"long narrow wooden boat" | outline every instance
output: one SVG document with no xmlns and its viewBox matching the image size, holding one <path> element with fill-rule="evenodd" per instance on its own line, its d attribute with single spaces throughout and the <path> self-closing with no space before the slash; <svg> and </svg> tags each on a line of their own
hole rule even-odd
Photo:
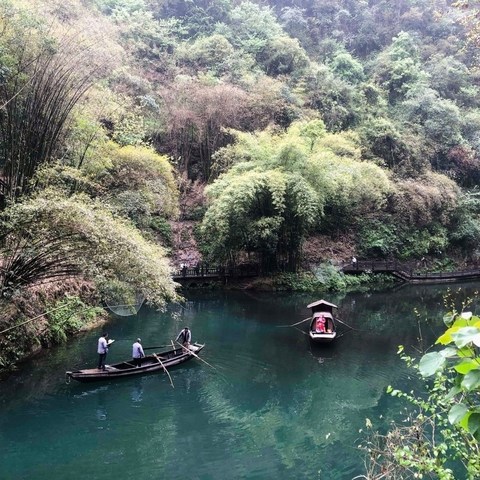
<svg viewBox="0 0 480 480">
<path fill-rule="evenodd" d="M 89 382 L 140 375 L 153 372 L 164 371 L 174 366 L 185 362 L 195 357 L 204 348 L 204 344 L 194 343 L 188 347 L 188 349 L 181 347 L 168 351 L 150 354 L 143 358 L 141 366 L 137 367 L 133 364 L 131 360 L 105 366 L 107 370 L 103 371 L 96 368 L 72 371 L 67 371 L 66 374 L 69 378 L 82 382 Z"/>
<path fill-rule="evenodd" d="M 337 334 L 334 315 L 334 309 L 338 308 L 337 306 L 324 300 L 319 300 L 308 305 L 307 308 L 312 308 L 312 316 L 309 331 L 309 336 L 312 341 L 319 343 L 326 343 L 331 342 L 336 338 Z"/>
</svg>

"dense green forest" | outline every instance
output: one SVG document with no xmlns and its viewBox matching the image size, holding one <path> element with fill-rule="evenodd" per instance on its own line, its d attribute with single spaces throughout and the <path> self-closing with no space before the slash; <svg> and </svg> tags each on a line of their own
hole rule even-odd
<svg viewBox="0 0 480 480">
<path fill-rule="evenodd" d="M 38 346 L 57 342 L 99 313 L 92 307 L 102 301 L 128 301 L 140 295 L 159 309 L 178 295 L 171 275 L 182 241 L 192 241 L 195 261 L 223 264 L 256 263 L 268 274 L 281 268 L 294 272 L 331 259 L 325 252 L 339 251 L 337 257 L 419 259 L 425 255 L 443 262 L 477 262 L 480 233 L 480 204 L 477 188 L 480 178 L 480 129 L 477 12 L 467 3 L 436 0 L 320 0 L 261 2 L 231 0 L 165 1 L 133 0 L 0 0 L 0 233 L 0 288 L 3 303 L 0 324 L 1 366 L 7 366 Z"/>
</svg>

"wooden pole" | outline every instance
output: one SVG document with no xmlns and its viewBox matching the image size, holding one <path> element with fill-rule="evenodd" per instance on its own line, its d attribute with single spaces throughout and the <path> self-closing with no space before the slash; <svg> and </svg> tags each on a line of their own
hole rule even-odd
<svg viewBox="0 0 480 480">
<path fill-rule="evenodd" d="M 166 344 L 166 345 L 153 346 L 149 347 L 143 347 L 143 350 L 147 350 L 154 349 L 170 347 L 170 344 Z"/>
<path fill-rule="evenodd" d="M 167 375 L 168 375 L 172 388 L 174 388 L 174 385 L 171 377 L 168 371 L 158 356 L 154 353 L 153 354 L 154 358 L 159 362 Z"/>
<path fill-rule="evenodd" d="M 312 317 L 309 317 L 305 319 L 296 323 L 289 325 L 281 325 L 275 327 L 279 328 L 293 327 L 295 326 L 305 322 L 312 319 Z"/>
<path fill-rule="evenodd" d="M 191 350 L 178 342 L 175 342 L 179 345 L 190 354 L 191 354 L 198 359 L 202 361 L 215 370 L 218 370 L 213 366 L 211 365 L 203 359 L 197 355 Z"/>
</svg>

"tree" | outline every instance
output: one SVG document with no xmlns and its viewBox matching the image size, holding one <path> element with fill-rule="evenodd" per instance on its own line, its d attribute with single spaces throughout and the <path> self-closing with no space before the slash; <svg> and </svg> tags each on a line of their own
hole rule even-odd
<svg viewBox="0 0 480 480">
<path fill-rule="evenodd" d="M 346 81 L 353 84 L 357 84 L 364 80 L 365 75 L 363 67 L 361 63 L 353 58 L 351 54 L 344 52 L 345 53 L 340 53 L 334 57 L 331 66 L 332 71 L 341 78 Z"/>
<path fill-rule="evenodd" d="M 128 217 L 139 226 L 149 225 L 152 215 L 167 218 L 175 218 L 178 213 L 178 190 L 171 165 L 166 157 L 158 155 L 151 149 L 144 147 L 137 147 L 129 146 L 120 148 L 111 142 L 104 153 L 103 161 L 108 160 L 103 169 L 90 176 L 101 186 L 103 191 L 102 198 L 124 216 Z M 93 170 L 93 165 L 87 165 L 85 169 L 87 173 Z M 133 201 L 136 197 L 138 201 Z"/>
<path fill-rule="evenodd" d="M 4 34 L 0 40 L 2 50 L 3 78 L 0 84 L 0 102 L 2 106 L 0 113 L 0 165 L 2 176 L 0 183 L 0 207 L 4 207 L 8 201 L 13 201 L 29 190 L 31 179 L 39 166 L 53 159 L 59 151 L 71 111 L 98 76 L 108 69 L 108 64 L 101 56 L 95 57 L 94 40 L 77 35 L 65 35 L 55 38 L 55 31 L 48 31 L 30 17 L 28 12 L 9 8 L 7 4 L 2 4 L 3 10 L 2 18 Z"/>
<path fill-rule="evenodd" d="M 415 86 L 424 85 L 426 81 L 426 75 L 421 68 L 419 59 L 418 48 L 411 35 L 405 32 L 401 32 L 398 36 L 393 39 L 392 44 L 377 58 L 374 74 L 377 82 L 388 92 L 390 103 L 394 104 L 400 100 L 404 99 L 407 92 Z"/>
<path fill-rule="evenodd" d="M 308 66 L 309 60 L 304 50 L 300 46 L 298 40 L 285 36 L 281 36 L 270 39 L 265 46 L 257 55 L 257 60 L 264 68 L 267 75 L 275 76 L 284 75 L 298 75 Z"/>
<path fill-rule="evenodd" d="M 80 275 L 93 281 L 105 297 L 112 284 L 120 285 L 125 292 L 141 293 L 152 304 L 162 308 L 168 300 L 176 299 L 175 286 L 170 276 L 170 270 L 163 248 L 145 240 L 139 232 L 128 222 L 114 215 L 99 203 L 89 200 L 85 195 L 74 195 L 68 198 L 54 190 L 47 190 L 41 194 L 8 208 L 2 215 L 0 227 L 2 267 L 0 271 L 0 287 L 2 296 L 12 296 L 18 290 L 44 283 Z"/>
<path fill-rule="evenodd" d="M 349 84 L 340 78 L 333 74 L 330 68 L 325 66 L 319 66 L 311 69 L 305 76 L 304 86 L 305 90 L 306 106 L 319 112 L 328 130 L 336 132 L 351 128 L 358 122 L 361 103 L 361 98 L 358 92 Z"/>
<path fill-rule="evenodd" d="M 295 270 L 298 265 L 300 248 L 304 237 L 312 225 L 317 221 L 318 211 L 318 200 L 315 192 L 301 177 L 278 170 L 257 171 L 253 170 L 241 175 L 230 173 L 219 179 L 206 190 L 211 203 L 202 224 L 202 232 L 205 237 L 208 248 L 207 254 L 216 260 L 235 261 L 242 252 L 258 253 L 265 272 L 277 268 L 278 260 L 285 259 L 290 269 Z"/>
<path fill-rule="evenodd" d="M 224 129 L 239 127 L 244 117 L 245 100 L 246 94 L 242 89 L 231 85 L 214 82 L 210 84 L 190 79 L 185 79 L 164 89 L 161 93 L 166 115 L 164 131 L 157 133 L 156 142 L 160 148 L 165 143 L 169 153 L 177 160 L 181 170 L 187 172 L 188 177 L 192 179 L 201 178 L 208 181 L 211 173 L 212 156 L 217 149 L 229 142 L 229 136 Z"/>
</svg>

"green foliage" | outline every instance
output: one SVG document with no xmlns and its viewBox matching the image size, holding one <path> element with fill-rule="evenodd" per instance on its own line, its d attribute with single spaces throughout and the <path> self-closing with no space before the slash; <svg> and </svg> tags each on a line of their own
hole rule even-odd
<svg viewBox="0 0 480 480">
<path fill-rule="evenodd" d="M 129 146 L 120 148 L 114 144 L 110 144 L 103 159 L 105 166 L 102 170 L 95 172 L 94 178 L 106 191 L 103 197 L 122 214 L 129 217 L 137 224 L 145 226 L 150 220 L 152 214 L 161 215 L 167 217 L 175 217 L 178 212 L 178 190 L 173 173 L 173 168 L 165 156 L 160 156 L 150 149 L 145 147 L 137 147 Z M 92 169 L 92 165 L 87 166 L 87 172 Z"/>
<path fill-rule="evenodd" d="M 455 461 L 464 467 L 461 478 L 472 480 L 480 476 L 480 404 L 479 400 L 480 382 L 479 352 L 480 342 L 480 318 L 469 312 L 460 313 L 454 310 L 445 315 L 444 319 L 447 329 L 436 341 L 437 345 L 442 345 L 441 349 L 427 353 L 418 362 L 404 353 L 403 346 L 398 349 L 404 360 L 424 378 L 432 379 L 426 384 L 427 394 L 406 393 L 389 387 L 387 391 L 393 396 L 403 398 L 412 404 L 417 410 L 404 419 L 403 426 L 394 426 L 386 436 L 377 435 L 365 446 L 369 453 L 370 472 L 385 472 L 392 478 L 398 478 L 393 475 L 408 472 L 416 478 L 435 478 L 452 480 L 458 477 L 452 469 Z"/>
<path fill-rule="evenodd" d="M 449 237 L 452 244 L 459 246 L 466 252 L 471 252 L 478 253 L 478 246 L 480 238 L 480 203 L 479 194 L 474 191 L 472 192 L 467 192 L 459 198 L 460 200 L 452 222 L 452 228 L 449 233 Z"/>
<path fill-rule="evenodd" d="M 156 216 L 151 219 L 149 226 L 156 234 L 158 234 L 161 239 L 163 245 L 169 248 L 173 247 L 173 240 L 172 229 L 170 225 L 166 220 L 161 217 Z"/>
<path fill-rule="evenodd" d="M 447 249 L 448 243 L 448 229 L 437 223 L 432 223 L 427 228 L 419 229 L 413 225 L 409 229 L 407 225 L 397 223 L 393 217 L 363 222 L 360 226 L 358 244 L 358 248 L 361 255 L 367 258 L 372 257 L 378 257 L 382 258 L 391 257 L 402 259 L 419 258 L 427 254 L 437 255 L 443 252 Z"/>
<path fill-rule="evenodd" d="M 219 151 L 215 160 L 224 165 L 231 165 L 230 170 L 210 186 L 208 190 L 212 202 L 205 216 L 204 224 L 209 226 L 203 230 L 207 242 L 225 244 L 232 254 L 241 250 L 271 252 L 281 256 L 284 252 L 291 259 L 300 248 L 304 237 L 313 227 L 339 229 L 355 221 L 355 216 L 360 216 L 383 207 L 391 187 L 388 175 L 379 167 L 371 163 L 359 161 L 360 156 L 356 136 L 348 134 L 325 134 L 323 122 L 316 119 L 309 122 L 296 122 L 284 133 L 279 134 L 268 130 L 253 135 L 236 132 L 237 142 Z M 261 177 L 263 182 L 267 176 L 273 175 L 269 181 L 271 186 L 282 176 L 287 184 L 293 185 L 285 190 L 289 195 L 284 196 L 285 208 L 279 216 L 271 208 L 268 224 L 256 224 L 258 212 L 264 208 L 258 198 L 260 186 L 256 183 Z M 239 206 L 240 201 L 257 206 L 256 213 L 251 218 L 245 213 L 246 205 Z M 257 240 L 250 242 L 242 237 L 247 234 L 254 238 L 264 230 L 266 244 Z M 231 219 L 242 214 L 241 221 Z M 215 256 L 220 254 L 215 250 Z"/>
<path fill-rule="evenodd" d="M 79 297 L 67 297 L 60 300 L 53 304 L 47 306 L 48 310 L 46 316 L 48 320 L 48 332 L 44 334 L 42 340 L 50 343 L 52 342 L 57 344 L 66 342 L 67 337 L 77 332 L 86 325 L 96 320 L 97 316 L 103 314 L 103 309 L 86 305 Z"/>
<path fill-rule="evenodd" d="M 260 254 L 266 267 L 271 268 L 271 263 L 276 257 L 276 253 L 286 253 L 289 262 L 296 266 L 296 255 L 302 240 L 308 230 L 315 223 L 318 206 L 316 194 L 299 176 L 272 169 L 264 171 L 253 170 L 239 175 L 235 171 L 220 178 L 206 191 L 211 200 L 211 205 L 205 215 L 202 228 L 202 235 L 208 239 L 209 247 L 208 255 L 213 258 L 225 260 L 234 256 L 241 251 L 256 252 Z"/>
<path fill-rule="evenodd" d="M 305 88 L 306 106 L 319 112 L 329 131 L 337 132 L 343 130 L 354 127 L 358 123 L 362 100 L 361 95 L 353 86 L 334 74 L 327 66 L 312 67 L 305 75 Z"/>
<path fill-rule="evenodd" d="M 72 110 L 88 89 L 107 70 L 109 62 L 105 59 L 101 60 L 95 41 L 89 38 L 90 46 L 86 46 L 84 32 L 73 33 L 62 30 L 57 19 L 51 18 L 47 20 L 37 17 L 35 8 L 26 10 L 20 1 L 18 5 L 8 1 L 0 2 L 0 25 L 2 32 L 0 43 L 0 63 L 2 67 L 0 98 L 3 113 L 0 117 L 0 165 L 2 180 L 0 184 L 0 208 L 4 208 L 6 203 L 14 201 L 30 190 L 30 183 L 37 169 L 55 158 L 60 154 Z"/>
<path fill-rule="evenodd" d="M 92 201 L 78 194 L 68 198 L 59 192 L 48 190 L 40 195 L 13 206 L 6 211 L 2 220 L 3 248 L 2 255 L 8 259 L 10 268 L 2 274 L 2 288 L 10 290 L 34 284 L 38 282 L 71 275 L 79 272 L 96 283 L 101 290 L 102 284 L 114 279 L 122 282 L 133 291 L 140 292 L 152 304 L 162 307 L 167 301 L 176 297 L 174 284 L 170 277 L 170 271 L 163 248 L 146 241 L 132 225 L 114 215 L 97 202 Z"/>
<path fill-rule="evenodd" d="M 300 74 L 302 70 L 308 66 L 309 61 L 305 52 L 301 47 L 298 40 L 284 36 L 276 37 L 269 41 L 257 56 L 257 59 L 264 68 L 266 73 L 271 76 Z"/>
<path fill-rule="evenodd" d="M 459 190 L 455 182 L 443 175 L 426 171 L 422 176 L 415 179 L 409 179 L 401 180 L 396 183 L 396 188 L 392 200 L 392 209 L 398 222 L 404 225 L 420 227 L 424 227 L 433 223 L 439 223 L 443 225 L 448 225 L 457 207 L 459 196 Z"/>
<path fill-rule="evenodd" d="M 6 369 L 10 368 L 16 363 L 27 356 L 34 349 L 39 347 L 40 343 L 37 335 L 32 334 L 31 330 L 29 330 L 29 324 L 24 324 L 28 319 L 24 314 L 16 315 L 11 323 L 6 323 L 4 319 L 12 318 L 11 315 L 17 313 L 3 299 L 0 303 L 0 307 L 2 314 L 2 328 L 11 328 L 0 336 L 0 371 Z"/>
<path fill-rule="evenodd" d="M 341 78 L 346 81 L 350 83 L 357 84 L 364 80 L 365 75 L 363 67 L 361 63 L 353 58 L 351 54 L 344 52 L 345 53 L 340 53 L 334 57 L 331 66 L 332 71 Z"/>
<path fill-rule="evenodd" d="M 459 313 L 455 311 L 445 314 L 444 321 L 448 329 L 437 339 L 436 343 L 445 346 L 442 350 L 429 353 L 423 356 L 419 364 L 419 370 L 423 377 L 438 376 L 450 387 L 447 394 L 450 405 L 448 416 L 450 423 L 460 427 L 473 436 L 478 443 L 477 450 L 480 446 L 480 425 L 478 421 L 480 414 L 480 403 L 479 399 L 480 385 L 480 368 L 479 364 L 480 354 L 480 317 L 474 315 L 470 312 Z M 477 465 L 477 474 L 480 474 L 480 465 Z"/>
<path fill-rule="evenodd" d="M 388 92 L 391 104 L 404 99 L 406 94 L 413 88 L 420 85 L 425 85 L 426 75 L 421 69 L 418 52 L 418 48 L 411 35 L 406 32 L 401 32 L 398 36 L 394 38 L 391 45 L 378 58 L 375 72 L 375 76 L 379 84 Z"/>
<path fill-rule="evenodd" d="M 242 49 L 249 54 L 256 55 L 266 47 L 268 41 L 281 36 L 283 32 L 280 26 L 277 22 L 273 10 L 269 7 L 263 7 L 249 1 L 244 1 L 231 10 L 228 24 L 219 24 L 216 28 L 218 32 L 223 34 L 229 40 L 231 44 Z"/>
<path fill-rule="evenodd" d="M 352 289 L 357 290 L 368 285 L 370 289 L 372 285 L 379 283 L 379 277 L 366 274 L 356 275 L 346 275 L 337 267 L 330 263 L 324 263 L 316 267 L 313 272 L 299 272 L 297 273 L 285 272 L 278 274 L 273 277 L 273 285 L 275 289 L 302 292 L 319 292 L 323 291 L 336 292 L 340 292 Z M 382 278 L 381 281 L 385 283 L 391 282 L 391 278 Z"/>
<path fill-rule="evenodd" d="M 402 106 L 402 110 L 405 120 L 409 125 L 416 124 L 421 128 L 421 136 L 433 145 L 436 150 L 444 151 L 449 148 L 462 142 L 461 129 L 461 118 L 459 108 L 450 100 L 440 98 L 438 94 L 434 90 L 426 89 L 415 90 L 410 92 Z"/>
<path fill-rule="evenodd" d="M 396 226 L 380 220 L 370 220 L 362 223 L 359 234 L 358 246 L 360 254 L 367 258 L 374 257 L 386 257 L 390 255 L 397 255 L 400 249 L 399 245 L 400 241 L 397 235 L 397 230 Z"/>
<path fill-rule="evenodd" d="M 324 263 L 315 269 L 314 274 L 319 284 L 324 290 L 333 291 L 342 291 L 369 283 L 373 280 L 368 274 L 354 275 L 346 275 L 338 269 L 338 267 L 328 263 Z"/>
</svg>

